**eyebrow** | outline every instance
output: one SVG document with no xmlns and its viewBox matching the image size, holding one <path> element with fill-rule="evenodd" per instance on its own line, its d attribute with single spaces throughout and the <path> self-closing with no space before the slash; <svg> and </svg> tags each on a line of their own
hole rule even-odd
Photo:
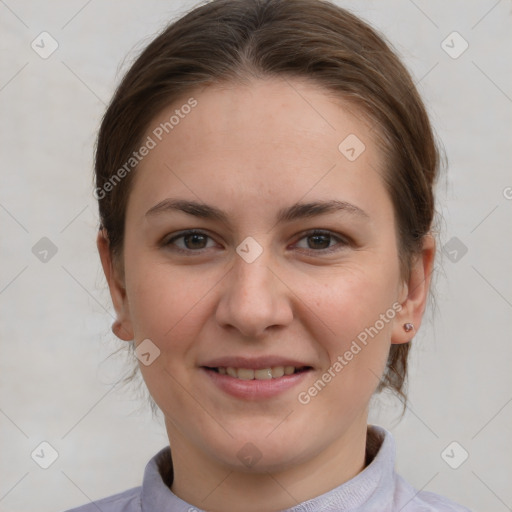
<svg viewBox="0 0 512 512">
<path fill-rule="evenodd" d="M 276 219 L 277 223 L 293 222 L 291 221 L 342 211 L 354 216 L 368 219 L 369 215 L 363 210 L 357 206 L 347 202 L 338 200 L 324 200 L 326 201 L 300 202 L 288 207 L 279 210 Z M 161 201 L 146 212 L 145 217 L 151 217 L 160 214 L 176 211 L 180 211 L 193 216 L 206 219 L 216 220 L 229 225 L 228 215 L 223 211 L 216 207 L 195 201 L 168 198 Z"/>
</svg>

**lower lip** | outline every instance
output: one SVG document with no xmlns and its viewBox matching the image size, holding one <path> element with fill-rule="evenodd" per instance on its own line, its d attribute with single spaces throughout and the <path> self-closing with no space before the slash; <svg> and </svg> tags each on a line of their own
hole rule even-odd
<svg viewBox="0 0 512 512">
<path fill-rule="evenodd" d="M 290 389 L 300 383 L 310 374 L 311 370 L 304 371 L 290 375 L 286 375 L 281 377 L 263 380 L 244 380 L 218 373 L 218 372 L 201 367 L 201 371 L 207 375 L 215 385 L 225 392 L 235 397 L 247 400 L 256 400 L 270 398 Z"/>
</svg>

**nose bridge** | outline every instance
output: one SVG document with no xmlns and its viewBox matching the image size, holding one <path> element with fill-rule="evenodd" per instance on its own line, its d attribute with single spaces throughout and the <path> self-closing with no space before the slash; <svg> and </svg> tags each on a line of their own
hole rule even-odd
<svg viewBox="0 0 512 512">
<path fill-rule="evenodd" d="M 270 271 L 268 258 L 261 256 L 254 261 L 249 263 L 241 258 L 235 260 L 233 271 L 233 284 L 235 293 L 240 294 L 240 298 L 264 301 L 265 302 L 270 302 L 274 299 L 273 292 L 272 272 Z"/>
<path fill-rule="evenodd" d="M 217 310 L 217 321 L 225 327 L 232 326 L 245 336 L 250 337 L 256 337 L 262 335 L 268 327 L 281 326 L 286 325 L 292 318 L 291 306 L 286 295 L 285 289 L 272 271 L 272 258 L 269 250 L 264 249 L 256 259 L 244 258 L 244 253 L 236 254 L 232 269 L 227 276 Z M 241 243 L 239 250 L 248 249 Z M 249 246 L 249 252 L 253 249 Z"/>
</svg>

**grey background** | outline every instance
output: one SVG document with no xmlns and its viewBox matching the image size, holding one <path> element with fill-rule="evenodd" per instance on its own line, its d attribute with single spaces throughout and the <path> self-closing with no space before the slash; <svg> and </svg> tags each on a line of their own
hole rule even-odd
<svg viewBox="0 0 512 512">
<path fill-rule="evenodd" d="M 98 219 L 92 191 L 92 147 L 104 108 L 128 63 L 167 21 L 195 4 L 189 1 L 66 1 L 40 2 L 0 0 L 0 112 L 1 169 L 0 206 L 1 237 L 0 308 L 1 321 L 0 468 L 0 511 L 57 511 L 139 485 L 146 461 L 168 442 L 161 418 L 152 419 L 143 394 L 116 383 L 128 366 L 122 355 L 107 357 L 123 344 L 110 333 L 113 311 L 94 245 Z M 477 511 L 512 511 L 512 379 L 510 369 L 512 350 L 512 175 L 510 166 L 512 113 L 512 41 L 510 1 L 339 1 L 340 5 L 348 7 L 378 27 L 396 47 L 417 80 L 450 163 L 438 186 L 441 246 L 449 241 L 449 251 L 439 253 L 435 286 L 436 304 L 415 340 L 411 362 L 409 407 L 399 423 L 400 405 L 386 396 L 376 398 L 371 419 L 391 430 L 397 441 L 397 470 L 417 488 L 441 493 Z M 470 456 L 458 469 L 451 469 L 440 454 L 455 440 Z M 464 53 L 454 60 L 440 45 L 455 30 L 470 44 Z M 48 59 L 41 58 L 30 46 L 46 30 L 60 45 Z M 30 455 L 45 440 L 59 455 L 49 469 L 42 469 Z M 58 250 L 54 255 L 39 252 L 46 236 Z M 447 454 L 454 465 L 463 453 L 458 446 Z M 453 37 L 445 42 L 456 52 L 463 47 Z M 48 461 L 50 450 L 44 448 L 38 462 Z"/>
</svg>

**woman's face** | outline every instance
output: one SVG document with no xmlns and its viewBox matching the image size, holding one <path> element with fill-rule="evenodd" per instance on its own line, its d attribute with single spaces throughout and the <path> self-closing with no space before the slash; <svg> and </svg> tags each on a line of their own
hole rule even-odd
<svg viewBox="0 0 512 512">
<path fill-rule="evenodd" d="M 169 437 L 223 466 L 275 471 L 305 461 L 365 431 L 368 402 L 383 374 L 390 345 L 407 341 L 411 336 L 402 332 L 403 321 L 419 322 L 419 317 L 408 317 L 408 285 L 401 280 L 393 208 L 382 178 L 384 162 L 370 127 L 354 106 L 350 111 L 315 85 L 302 81 L 266 80 L 244 85 L 213 86 L 192 95 L 198 104 L 192 108 L 179 109 L 189 98 L 163 111 L 151 124 L 147 134 L 156 144 L 138 165 L 127 208 L 124 250 L 124 281 L 117 291 L 110 282 L 116 310 L 125 333 L 139 345 L 140 368 L 152 396 L 165 415 Z M 168 121 L 178 108 L 180 120 L 165 134 L 160 123 Z M 292 366 L 301 371 L 287 375 Z"/>
</svg>

